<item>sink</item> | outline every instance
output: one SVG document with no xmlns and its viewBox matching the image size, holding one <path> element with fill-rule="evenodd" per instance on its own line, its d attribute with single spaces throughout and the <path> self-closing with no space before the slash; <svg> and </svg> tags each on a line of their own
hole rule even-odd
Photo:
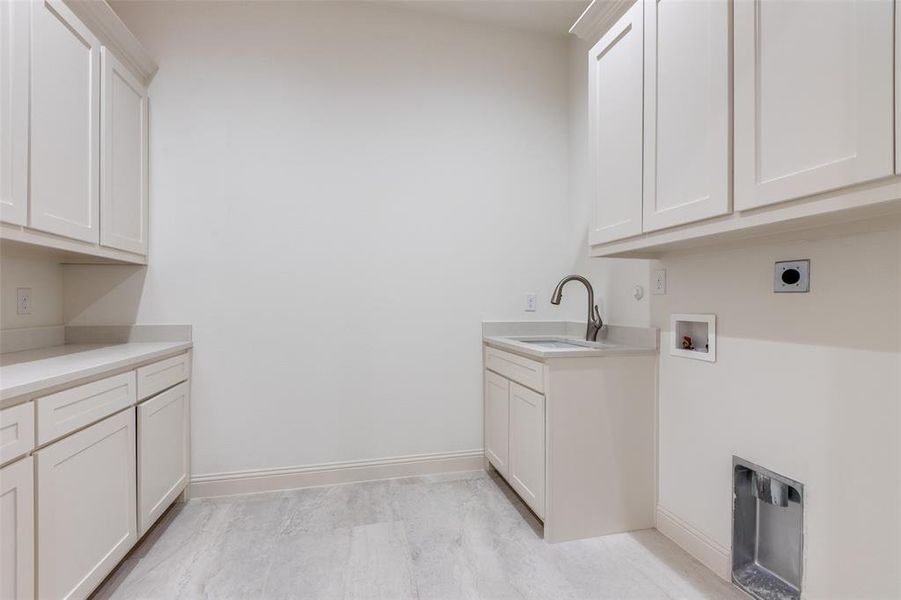
<svg viewBox="0 0 901 600">
<path fill-rule="evenodd" d="M 516 340 L 523 343 L 547 348 L 560 349 L 585 348 L 587 346 L 576 343 L 565 341 L 550 339 L 538 339 L 534 340 Z"/>
<path fill-rule="evenodd" d="M 562 349 L 566 350 L 581 349 L 590 349 L 607 348 L 612 347 L 608 344 L 597 342 L 591 342 L 583 340 L 572 340 L 556 338 L 513 338 L 518 342 L 550 349 Z"/>
</svg>

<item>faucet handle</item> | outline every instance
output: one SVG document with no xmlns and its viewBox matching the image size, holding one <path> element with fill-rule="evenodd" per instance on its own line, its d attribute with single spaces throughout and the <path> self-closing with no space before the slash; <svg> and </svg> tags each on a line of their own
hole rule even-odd
<svg viewBox="0 0 901 600">
<path fill-rule="evenodd" d="M 603 322 L 600 314 L 599 309 L 596 303 L 593 308 L 593 312 L 595 325 L 599 328 L 603 326 Z"/>
</svg>

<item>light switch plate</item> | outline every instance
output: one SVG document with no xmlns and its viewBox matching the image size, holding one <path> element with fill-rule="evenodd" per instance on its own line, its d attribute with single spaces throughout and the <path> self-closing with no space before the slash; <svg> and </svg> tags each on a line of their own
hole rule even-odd
<svg viewBox="0 0 901 600">
<path fill-rule="evenodd" d="M 809 292 L 810 286 L 809 276 L 810 274 L 810 262 L 808 258 L 803 260 L 781 261 L 775 263 L 774 274 L 774 292 L 779 293 L 804 293 Z"/>
<path fill-rule="evenodd" d="M 17 288 L 17 314 L 22 315 L 27 315 L 31 314 L 31 288 Z"/>
<path fill-rule="evenodd" d="M 652 294 L 657 295 L 662 295 L 666 294 L 666 270 L 660 269 L 662 270 L 656 270 L 652 272 L 651 289 Z"/>
</svg>

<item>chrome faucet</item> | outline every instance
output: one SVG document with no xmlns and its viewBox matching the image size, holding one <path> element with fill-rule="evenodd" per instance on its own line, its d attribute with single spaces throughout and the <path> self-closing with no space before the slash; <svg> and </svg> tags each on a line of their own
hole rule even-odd
<svg viewBox="0 0 901 600">
<path fill-rule="evenodd" d="M 594 302 L 594 291 L 589 281 L 585 278 L 579 275 L 574 274 L 565 277 L 558 283 L 554 291 L 550 302 L 555 305 L 559 305 L 562 299 L 562 290 L 566 283 L 573 280 L 581 282 L 586 287 L 588 294 L 588 317 L 586 335 L 585 339 L 588 341 L 596 341 L 599 332 L 603 326 L 603 322 L 600 315 L 598 307 Z"/>
</svg>

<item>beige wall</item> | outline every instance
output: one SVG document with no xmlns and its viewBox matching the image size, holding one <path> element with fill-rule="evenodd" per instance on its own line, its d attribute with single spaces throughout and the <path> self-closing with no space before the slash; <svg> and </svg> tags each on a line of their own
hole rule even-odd
<svg viewBox="0 0 901 600">
<path fill-rule="evenodd" d="M 114 7 L 161 65 L 151 87 L 151 219 L 149 268 L 65 267 L 66 320 L 73 324 L 124 322 L 192 324 L 196 346 L 192 398 L 194 470 L 198 474 L 479 449 L 482 443 L 480 324 L 483 319 L 570 318 L 584 313 L 574 291 L 562 308 L 548 303 L 556 281 L 571 269 L 568 221 L 568 44 L 563 37 L 532 34 L 364 3 L 312 2 L 120 2 Z M 527 292 L 539 294 L 538 312 L 523 312 Z"/>
<path fill-rule="evenodd" d="M 901 335 L 901 233 L 897 223 L 870 223 L 862 228 L 882 229 L 871 233 L 818 240 L 751 244 L 731 249 L 714 248 L 691 254 L 672 255 L 651 267 L 667 269 L 667 295 L 652 297 L 652 324 L 668 331 L 671 312 L 716 313 L 718 331 L 716 364 L 661 355 L 659 375 L 659 504 L 726 550 L 730 547 L 731 499 L 731 456 L 735 454 L 804 483 L 807 495 L 805 538 L 805 594 L 811 598 L 896 598 L 901 596 Z M 773 263 L 777 260 L 811 258 L 811 290 L 809 294 L 776 294 L 772 292 Z M 662 335 L 662 344 L 670 341 L 669 332 Z"/>
<path fill-rule="evenodd" d="M 60 265 L 56 261 L 43 258 L 10 255 L 4 254 L 0 259 L 0 330 L 9 329 L 63 325 L 62 292 L 62 273 Z M 17 288 L 31 288 L 32 305 L 31 314 L 19 315 L 16 310 Z"/>
</svg>

